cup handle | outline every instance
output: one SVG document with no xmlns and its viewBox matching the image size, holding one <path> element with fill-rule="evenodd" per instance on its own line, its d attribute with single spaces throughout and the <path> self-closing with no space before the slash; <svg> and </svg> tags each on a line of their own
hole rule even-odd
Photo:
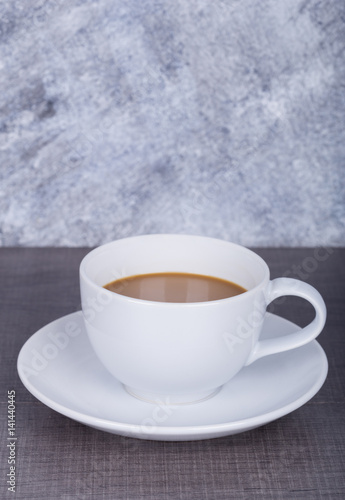
<svg viewBox="0 0 345 500">
<path fill-rule="evenodd" d="M 247 361 L 246 366 L 260 358 L 271 354 L 285 351 L 303 346 L 318 336 L 323 329 L 326 319 L 326 307 L 323 299 L 318 291 L 310 285 L 304 282 L 290 278 L 278 278 L 270 282 L 268 292 L 267 301 L 267 305 L 275 299 L 279 297 L 288 295 L 301 297 L 309 301 L 315 309 L 316 315 L 312 322 L 305 327 L 298 331 L 289 335 L 272 339 L 258 341 Z"/>
</svg>

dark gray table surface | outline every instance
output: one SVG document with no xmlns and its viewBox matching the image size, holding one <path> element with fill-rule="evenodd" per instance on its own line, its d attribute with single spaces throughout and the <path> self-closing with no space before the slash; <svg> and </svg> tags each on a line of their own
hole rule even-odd
<svg viewBox="0 0 345 500">
<path fill-rule="evenodd" d="M 16 361 L 20 348 L 33 333 L 51 321 L 80 308 L 78 269 L 80 261 L 89 249 L 61 249 L 2 248 L 0 252 L 1 323 L 1 362 L 0 369 L 1 391 L 1 498 L 38 499 L 151 499 L 155 500 L 290 499 L 345 499 L 345 432 L 344 371 L 345 333 L 345 249 L 255 249 L 270 265 L 272 279 L 284 274 L 301 278 L 316 287 L 324 297 L 328 311 L 327 324 L 318 339 L 329 359 L 329 374 L 324 386 L 310 402 L 287 416 L 255 430 L 228 437 L 194 442 L 164 442 L 137 440 L 97 431 L 59 414 L 39 402 L 21 384 L 16 371 Z M 9 468 L 7 461 L 7 390 L 16 391 L 16 494 L 7 491 L 6 478 Z M 287 298 L 278 305 L 273 305 L 274 312 L 304 327 L 313 317 L 313 308 L 302 299 Z"/>
</svg>

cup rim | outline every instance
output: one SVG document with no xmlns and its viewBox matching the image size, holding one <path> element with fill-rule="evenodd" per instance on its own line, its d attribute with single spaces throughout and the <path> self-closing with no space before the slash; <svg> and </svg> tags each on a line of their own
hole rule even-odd
<svg viewBox="0 0 345 500">
<path fill-rule="evenodd" d="M 257 292 L 264 284 L 270 280 L 270 272 L 267 263 L 258 254 L 244 246 L 223 239 L 199 235 L 176 233 L 154 233 L 152 234 L 147 234 L 131 236 L 117 239 L 99 246 L 93 249 L 84 256 L 80 264 L 79 269 L 80 277 L 90 285 L 103 293 L 110 294 L 111 297 L 116 296 L 117 300 L 122 300 L 127 303 L 132 303 L 144 305 L 149 305 L 157 307 L 176 307 L 181 308 L 206 306 L 210 307 L 221 303 L 223 304 L 230 300 L 233 302 L 244 298 Z M 162 237 L 181 237 L 206 239 L 225 243 L 237 248 L 244 252 L 253 256 L 259 261 L 264 271 L 264 277 L 256 286 L 238 295 L 230 297 L 210 301 L 190 302 L 171 302 L 155 301 L 130 297 L 113 292 L 94 282 L 87 274 L 86 269 L 87 261 L 103 253 L 112 245 L 120 241 L 138 239 L 150 237 Z"/>
</svg>

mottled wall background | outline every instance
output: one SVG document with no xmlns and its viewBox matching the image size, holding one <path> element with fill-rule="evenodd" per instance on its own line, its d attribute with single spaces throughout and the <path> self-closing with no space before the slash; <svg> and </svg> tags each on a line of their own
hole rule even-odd
<svg viewBox="0 0 345 500">
<path fill-rule="evenodd" d="M 121 1 L 117 0 L 22 0 L 0 2 L 0 132 L 1 178 L 0 207 L 1 245 L 42 246 L 54 245 L 91 246 L 129 235 L 158 232 L 196 233 L 228 239 L 246 245 L 345 245 L 345 205 L 344 201 L 345 115 L 345 2 L 337 0 L 214 0 Z"/>
</svg>

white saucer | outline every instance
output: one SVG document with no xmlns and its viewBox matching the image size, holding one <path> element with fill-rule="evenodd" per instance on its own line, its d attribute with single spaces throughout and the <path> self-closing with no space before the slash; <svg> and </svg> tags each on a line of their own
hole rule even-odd
<svg viewBox="0 0 345 500">
<path fill-rule="evenodd" d="M 81 311 L 59 319 L 42 328 L 30 338 L 21 349 L 18 359 L 18 372 L 23 383 L 34 396 L 49 407 L 77 421 L 103 431 L 133 437 L 145 439 L 178 441 L 214 438 L 243 432 L 268 423 L 289 413 L 303 405 L 315 395 L 324 383 L 328 369 L 327 358 L 321 346 L 315 341 L 297 349 L 263 358 L 243 369 L 212 398 L 199 404 L 176 406 L 154 405 L 137 399 L 129 395 L 120 383 L 105 370 L 94 354 L 84 329 Z M 289 321 L 268 313 L 262 334 L 262 339 L 287 334 L 299 328 Z"/>
</svg>

